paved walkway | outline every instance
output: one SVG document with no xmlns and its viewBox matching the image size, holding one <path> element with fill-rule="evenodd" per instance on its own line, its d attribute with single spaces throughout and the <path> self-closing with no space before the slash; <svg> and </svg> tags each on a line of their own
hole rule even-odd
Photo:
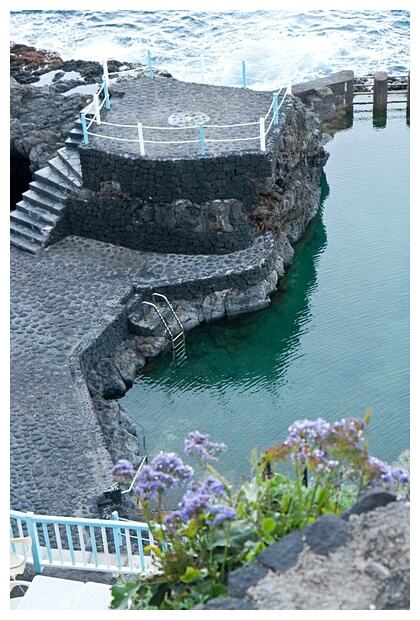
<svg viewBox="0 0 420 620">
<path fill-rule="evenodd" d="M 110 459 L 103 442 L 99 425 L 84 381 L 72 372 L 71 355 L 80 350 L 80 343 L 98 336 L 117 316 L 124 301 L 136 285 L 147 287 L 213 277 L 234 270 L 257 267 L 265 253 L 262 245 L 229 255 L 219 256 L 189 256 L 140 252 L 79 237 L 69 237 L 33 256 L 12 247 L 10 256 L 11 276 L 11 507 L 16 510 L 32 510 L 36 513 L 75 516 L 96 516 L 96 498 L 109 483 Z"/>
<path fill-rule="evenodd" d="M 101 118 L 106 123 L 118 124 L 119 128 L 104 124 L 92 126 L 91 131 L 101 135 L 130 140 L 132 142 L 125 142 L 89 136 L 91 143 L 98 148 L 117 154 L 128 153 L 138 155 L 140 151 L 137 123 L 143 123 L 146 156 L 156 158 L 196 157 L 201 155 L 200 138 L 198 123 L 202 121 L 205 126 L 205 143 L 206 155 L 216 155 L 228 152 L 260 152 L 259 119 L 266 116 L 272 103 L 272 93 L 245 89 L 183 82 L 170 78 L 140 76 L 110 87 L 110 93 L 125 92 L 124 96 L 116 102 L 111 99 L 111 110 L 102 109 Z M 193 144 L 151 144 L 150 141 L 157 142 L 193 141 Z M 246 123 L 253 123 L 244 127 L 232 126 Z M 272 117 L 272 113 L 266 123 L 267 129 Z M 220 129 L 213 126 L 225 126 Z M 132 125 L 125 128 L 121 125 Z M 195 124 L 193 129 L 187 128 Z M 229 138 L 230 142 L 223 142 Z"/>
</svg>

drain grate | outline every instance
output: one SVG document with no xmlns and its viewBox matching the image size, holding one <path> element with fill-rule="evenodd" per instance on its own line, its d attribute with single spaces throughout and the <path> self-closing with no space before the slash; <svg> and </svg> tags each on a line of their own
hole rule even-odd
<svg viewBox="0 0 420 620">
<path fill-rule="evenodd" d="M 178 126 L 182 127 L 195 126 L 201 123 L 205 123 L 209 121 L 210 117 L 205 114 L 201 112 L 195 111 L 191 112 L 190 111 L 186 112 L 175 113 L 170 116 L 168 120 L 169 124 Z"/>
</svg>

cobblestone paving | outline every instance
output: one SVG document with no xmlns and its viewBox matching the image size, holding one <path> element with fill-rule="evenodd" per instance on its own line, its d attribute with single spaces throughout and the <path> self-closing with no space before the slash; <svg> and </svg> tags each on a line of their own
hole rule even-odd
<svg viewBox="0 0 420 620">
<path fill-rule="evenodd" d="M 36 513 L 75 516 L 96 516 L 96 498 L 109 483 L 110 457 L 104 446 L 98 422 L 92 408 L 85 383 L 72 375 L 71 355 L 80 350 L 80 343 L 98 334 L 112 322 L 135 285 L 150 286 L 214 276 L 219 270 L 221 275 L 232 269 L 237 271 L 257 265 L 264 251 L 261 245 L 248 250 L 221 257 L 209 256 L 188 256 L 139 252 L 79 237 L 69 237 L 34 256 L 11 247 L 10 261 L 11 271 L 11 366 L 11 507 L 16 510 L 32 510 Z"/>
<path fill-rule="evenodd" d="M 138 155 L 140 151 L 137 123 L 142 123 L 147 157 L 159 158 L 196 157 L 201 155 L 200 138 L 198 123 L 201 117 L 208 116 L 209 120 L 204 123 L 206 155 L 216 155 L 229 152 L 260 152 L 259 119 L 266 116 L 272 103 L 272 93 L 245 89 L 183 82 L 170 78 L 140 76 L 120 83 L 111 88 L 111 92 L 125 92 L 123 98 L 114 104 L 111 97 L 111 110 L 102 109 L 101 117 L 104 122 L 119 125 L 119 127 L 104 124 L 91 126 L 90 131 L 105 136 L 112 136 L 118 140 L 88 136 L 92 145 L 116 154 L 128 153 Z M 171 123 L 174 114 L 181 118 L 178 127 Z M 265 123 L 266 131 L 272 118 L 271 112 Z M 167 143 L 183 141 L 183 145 Z M 192 130 L 187 125 L 196 125 Z M 124 139 L 132 142 L 118 141 Z M 157 144 L 163 141 L 167 144 Z M 242 127 L 236 125 L 247 124 Z"/>
</svg>

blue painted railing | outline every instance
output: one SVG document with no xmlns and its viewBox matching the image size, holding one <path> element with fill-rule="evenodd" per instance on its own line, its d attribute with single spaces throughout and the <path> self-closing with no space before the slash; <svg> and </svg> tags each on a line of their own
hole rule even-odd
<svg viewBox="0 0 420 620">
<path fill-rule="evenodd" d="M 159 145 L 199 143 L 202 156 L 206 154 L 205 144 L 220 142 L 258 141 L 262 152 L 266 151 L 266 137 L 273 124 L 278 125 L 278 113 L 287 95 L 292 93 L 290 71 L 285 85 L 273 94 L 273 101 L 266 115 L 252 122 L 229 125 L 205 125 L 201 123 L 185 127 L 148 127 L 139 122 L 134 125 L 128 124 L 115 124 L 101 120 L 100 111 L 104 104 L 108 110 L 110 105 L 108 89 L 111 76 L 120 76 L 126 73 L 137 72 L 139 68 L 131 69 L 109 73 L 108 68 L 108 60 L 104 60 L 102 86 L 92 102 L 81 114 L 81 119 L 84 143 L 89 145 L 89 135 L 103 139 L 138 143 L 141 157 L 146 155 L 146 144 Z M 195 128 L 199 130 L 197 138 L 182 140 L 145 140 L 144 130 L 176 133 L 177 132 L 190 131 Z M 96 132 L 91 129 L 94 124 L 120 128 L 122 132 L 119 136 Z M 242 60 L 242 74 L 243 88 L 248 89 L 248 79 L 259 80 L 248 76 L 246 62 Z M 147 54 L 150 79 L 153 78 L 153 72 L 150 49 Z M 225 132 L 235 128 L 233 137 L 220 137 L 220 131 Z M 201 81 L 204 82 L 204 58 L 201 54 Z M 122 133 L 127 131 L 133 137 L 122 137 Z M 249 135 L 250 127 L 254 127 L 255 135 Z M 240 128 L 247 128 L 245 137 Z M 278 97 L 282 93 L 283 97 L 279 104 Z"/>
<path fill-rule="evenodd" d="M 41 573 L 45 567 L 56 567 L 92 571 L 132 574 L 155 570 L 152 564 L 152 555 L 144 552 L 144 546 L 153 545 L 153 538 L 147 524 L 133 521 L 119 519 L 118 513 L 113 513 L 111 520 L 39 515 L 30 512 L 26 513 L 11 510 L 10 515 L 10 538 L 30 536 L 32 540 L 32 552 L 27 562 L 33 565 L 35 573 Z"/>
</svg>

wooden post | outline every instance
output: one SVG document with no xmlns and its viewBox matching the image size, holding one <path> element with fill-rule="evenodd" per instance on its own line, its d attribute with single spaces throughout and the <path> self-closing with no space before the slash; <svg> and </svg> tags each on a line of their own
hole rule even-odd
<svg viewBox="0 0 420 620">
<path fill-rule="evenodd" d="M 373 107 L 377 109 L 386 109 L 387 103 L 388 81 L 388 73 L 385 71 L 378 71 L 374 73 L 373 100 Z"/>
</svg>

